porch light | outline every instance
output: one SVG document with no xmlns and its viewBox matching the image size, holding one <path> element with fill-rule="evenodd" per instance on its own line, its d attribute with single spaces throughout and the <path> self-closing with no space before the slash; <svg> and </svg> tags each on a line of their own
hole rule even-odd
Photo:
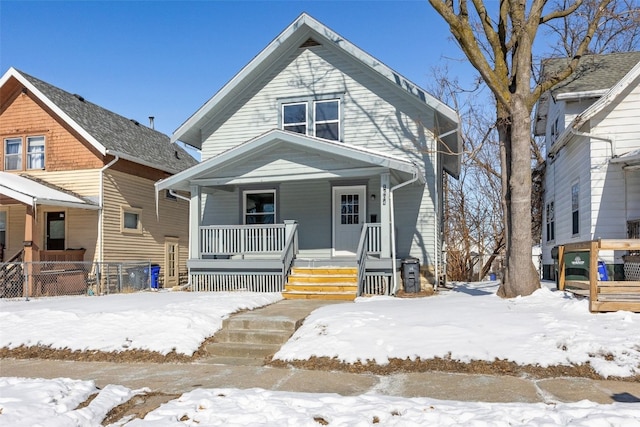
<svg viewBox="0 0 640 427">
<path fill-rule="evenodd" d="M 375 201 L 376 200 L 376 196 L 375 194 L 371 194 L 370 199 L 371 197 L 371 201 Z"/>
</svg>

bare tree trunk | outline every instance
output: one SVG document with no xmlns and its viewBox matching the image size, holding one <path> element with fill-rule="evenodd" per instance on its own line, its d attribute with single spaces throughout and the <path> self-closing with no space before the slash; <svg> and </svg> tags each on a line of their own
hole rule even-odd
<svg viewBox="0 0 640 427">
<path fill-rule="evenodd" d="M 505 269 L 502 283 L 498 291 L 498 296 L 510 298 L 520 295 L 529 295 L 540 287 L 539 279 L 532 261 L 531 206 L 531 167 L 530 134 L 530 117 L 528 108 L 520 95 L 514 93 L 512 100 L 510 120 L 504 120 L 500 125 L 500 136 L 504 138 L 506 169 L 504 175 L 508 184 L 505 190 L 505 227 L 506 244 Z"/>
</svg>

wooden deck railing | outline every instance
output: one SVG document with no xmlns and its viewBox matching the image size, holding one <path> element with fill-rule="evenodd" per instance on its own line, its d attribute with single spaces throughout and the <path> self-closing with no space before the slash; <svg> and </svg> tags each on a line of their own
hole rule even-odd
<svg viewBox="0 0 640 427">
<path fill-rule="evenodd" d="M 629 311 L 640 312 L 640 281 L 635 280 L 615 281 L 599 281 L 598 267 L 599 251 L 604 250 L 627 251 L 635 251 L 640 250 L 640 239 L 600 239 L 592 241 L 573 243 L 559 246 L 558 256 L 559 262 L 559 270 L 558 289 L 563 290 L 568 286 L 588 290 L 591 312 L 599 312 L 625 310 Z M 569 252 L 589 252 L 589 280 L 566 280 L 564 255 Z"/>
<path fill-rule="evenodd" d="M 200 255 L 229 255 L 259 253 L 279 253 L 283 251 L 285 242 L 285 228 L 284 224 L 272 224 L 270 225 L 235 225 L 225 226 L 221 225 L 200 227 Z"/>
</svg>

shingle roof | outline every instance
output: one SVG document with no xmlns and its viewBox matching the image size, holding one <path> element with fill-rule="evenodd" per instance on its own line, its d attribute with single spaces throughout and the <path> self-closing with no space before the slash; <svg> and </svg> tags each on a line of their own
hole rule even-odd
<svg viewBox="0 0 640 427">
<path fill-rule="evenodd" d="M 72 94 L 34 77 L 20 71 L 16 70 L 45 96 L 109 151 L 126 155 L 129 160 L 156 167 L 169 172 L 177 172 L 188 168 L 198 163 L 195 159 L 179 146 L 171 143 L 169 137 L 162 133 L 119 115 L 90 102 L 77 95 Z"/>
<path fill-rule="evenodd" d="M 624 77 L 640 60 L 640 52 L 626 52 L 624 53 L 615 53 L 603 55 L 586 55 L 582 57 L 579 67 L 569 78 L 555 86 L 552 90 L 554 97 L 559 94 L 594 91 L 604 90 L 608 90 Z M 554 58 L 545 60 L 543 65 L 545 75 L 551 75 L 567 65 L 569 58 Z"/>
</svg>

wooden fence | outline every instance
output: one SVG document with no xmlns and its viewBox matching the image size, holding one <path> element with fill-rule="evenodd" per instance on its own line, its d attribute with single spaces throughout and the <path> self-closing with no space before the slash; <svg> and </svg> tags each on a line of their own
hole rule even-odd
<svg viewBox="0 0 640 427">
<path fill-rule="evenodd" d="M 589 296 L 590 306 L 590 312 L 605 312 L 622 310 L 640 312 L 640 280 L 610 281 L 600 280 L 598 269 L 599 252 L 603 250 L 626 251 L 640 251 L 640 239 L 600 239 L 592 241 L 573 243 L 559 246 L 558 256 L 559 264 L 559 270 L 558 289 L 570 291 L 580 295 Z M 589 261 L 588 280 L 565 280 L 566 273 L 565 254 L 571 252 L 589 252 Z"/>
</svg>

